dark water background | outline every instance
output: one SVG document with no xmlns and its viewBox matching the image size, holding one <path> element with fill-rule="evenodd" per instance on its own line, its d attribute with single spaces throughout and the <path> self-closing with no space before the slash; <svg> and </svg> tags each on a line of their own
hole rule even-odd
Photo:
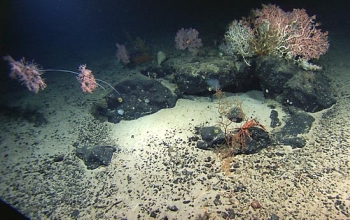
<svg viewBox="0 0 350 220">
<path fill-rule="evenodd" d="M 350 1 L 290 0 L 269 1 L 245 0 L 238 1 L 234 0 L 213 0 L 209 1 L 195 0 L 162 0 L 30 0 L 2 0 L 0 4 L 0 56 L 8 54 L 18 59 L 25 57 L 29 60 L 34 60 L 45 68 L 63 68 L 76 70 L 77 66 L 83 63 L 89 64 L 103 58 L 115 59 L 116 43 L 124 44 L 126 42 L 125 33 L 129 33 L 133 37 L 138 36 L 155 45 L 163 38 L 171 45 L 175 45 L 174 40 L 177 30 L 191 27 L 198 30 L 205 46 L 210 42 L 212 37 L 218 39 L 223 38 L 227 26 L 231 21 L 248 15 L 251 9 L 260 8 L 262 3 L 271 3 L 279 5 L 285 11 L 289 11 L 295 8 L 305 8 L 310 16 L 316 14 L 318 19 L 322 24 L 321 29 L 330 31 L 330 37 L 332 30 L 341 29 L 350 31 L 350 18 L 348 12 Z M 8 65 L 4 62 L 0 62 L 1 80 L 8 72 Z"/>
</svg>

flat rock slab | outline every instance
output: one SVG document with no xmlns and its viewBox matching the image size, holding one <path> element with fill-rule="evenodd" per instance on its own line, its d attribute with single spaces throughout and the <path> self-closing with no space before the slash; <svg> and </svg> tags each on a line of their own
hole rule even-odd
<svg viewBox="0 0 350 220">
<path fill-rule="evenodd" d="M 274 134 L 278 142 L 282 144 L 289 145 L 293 148 L 300 148 L 305 146 L 306 144 L 306 139 L 303 137 L 298 135 L 303 134 L 305 134 L 309 132 L 312 126 L 312 124 L 315 120 L 312 116 L 307 113 L 293 109 L 295 110 L 291 110 L 291 113 L 289 117 L 286 121 L 285 124 L 281 130 L 281 131 L 277 132 Z"/>
<path fill-rule="evenodd" d="M 76 149 L 76 156 L 83 160 L 88 169 L 95 169 L 99 167 L 100 166 L 107 166 L 110 164 L 113 154 L 116 150 L 116 147 L 112 146 L 93 146 L 91 147 L 87 146 L 83 146 L 83 147 Z"/>
<path fill-rule="evenodd" d="M 122 120 L 133 120 L 141 117 L 147 115 L 152 114 L 162 109 L 174 107 L 178 98 L 169 89 L 156 80 L 150 79 L 135 79 L 131 80 L 127 80 L 117 84 L 114 88 L 121 94 L 116 94 L 115 92 L 111 93 L 105 97 L 106 101 L 106 105 L 98 107 L 98 111 L 99 115 L 106 116 L 109 122 L 118 123 Z"/>
</svg>

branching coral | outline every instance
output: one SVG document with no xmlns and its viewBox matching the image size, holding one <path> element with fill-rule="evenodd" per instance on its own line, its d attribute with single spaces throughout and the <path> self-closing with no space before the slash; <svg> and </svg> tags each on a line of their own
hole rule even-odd
<svg viewBox="0 0 350 220">
<path fill-rule="evenodd" d="M 269 39 L 272 40 L 266 40 L 265 42 L 271 50 L 271 54 L 286 58 L 287 59 L 295 59 L 298 55 L 304 60 L 317 59 L 327 52 L 329 45 L 327 37 L 328 33 L 324 32 L 317 28 L 319 24 L 315 22 L 316 16 L 309 17 L 304 9 L 295 9 L 290 12 L 285 12 L 277 6 L 268 4 L 270 5 L 263 5 L 262 9 L 255 10 L 254 15 L 253 22 L 256 38 Z"/>
<path fill-rule="evenodd" d="M 225 35 L 225 45 L 221 47 L 223 51 L 231 55 L 236 54 L 242 56 L 246 64 L 250 66 L 251 65 L 247 62 L 246 58 L 251 57 L 256 54 L 252 47 L 251 42 L 252 41 L 254 37 L 253 30 L 247 25 L 243 24 L 243 22 L 241 21 L 234 20 L 229 26 L 229 27 Z"/>
<path fill-rule="evenodd" d="M 309 17 L 304 9 L 294 9 L 290 12 L 286 12 L 277 6 L 269 4 L 270 5 L 263 5 L 261 9 L 254 10 L 252 15 L 239 21 L 233 21 L 230 25 L 225 36 L 225 42 L 220 48 L 228 54 L 232 55 L 234 54 L 242 56 L 245 62 L 249 65 L 246 58 L 256 55 L 262 56 L 267 55 L 271 55 L 281 57 L 285 59 L 295 61 L 304 68 L 317 69 L 317 66 L 308 63 L 309 60 L 318 58 L 327 52 L 329 45 L 327 32 L 323 32 L 317 27 L 321 26 L 315 21 L 316 16 Z"/>
</svg>

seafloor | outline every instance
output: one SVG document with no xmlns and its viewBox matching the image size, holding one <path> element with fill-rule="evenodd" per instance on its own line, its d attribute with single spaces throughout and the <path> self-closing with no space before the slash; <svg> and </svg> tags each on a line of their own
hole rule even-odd
<svg viewBox="0 0 350 220">
<path fill-rule="evenodd" d="M 306 137 L 307 143 L 305 147 L 293 149 L 288 146 L 273 145 L 255 154 L 234 156 L 230 165 L 230 173 L 223 172 L 221 156 L 216 152 L 197 149 L 190 139 L 194 134 L 195 127 L 216 125 L 218 120 L 217 101 L 207 98 L 179 99 L 175 107 L 131 121 L 122 121 L 116 124 L 94 118 L 91 112 L 92 106 L 108 93 L 100 89 L 92 94 L 81 94 L 73 76 L 67 75 L 65 82 L 58 73 L 48 73 L 44 76 L 49 87 L 37 94 L 32 94 L 23 88 L 3 97 L 4 102 L 11 98 L 12 114 L 4 110 L 0 116 L 0 171 L 0 197 L 31 219 L 210 219 L 350 219 L 350 113 L 350 73 L 350 46 L 347 42 L 350 33 L 332 33 L 330 37 L 332 46 L 327 54 L 321 58 L 320 62 L 331 81 L 336 103 L 330 108 L 317 113 L 309 113 L 316 119 Z M 84 145 L 112 145 L 117 147 L 110 164 L 93 170 L 88 170 L 83 162 L 75 154 L 76 147 Z M 142 77 L 137 69 L 124 67 L 107 57 L 90 64 L 91 69 L 100 69 L 98 77 L 113 84 L 122 80 Z M 266 106 L 272 101 L 264 100 L 257 91 L 239 95 L 243 103 L 243 108 L 249 116 L 257 117 L 262 124 L 269 124 Z M 254 209 L 251 204 L 257 200 L 262 207 Z M 164 51 L 170 55 L 174 47 Z"/>
</svg>

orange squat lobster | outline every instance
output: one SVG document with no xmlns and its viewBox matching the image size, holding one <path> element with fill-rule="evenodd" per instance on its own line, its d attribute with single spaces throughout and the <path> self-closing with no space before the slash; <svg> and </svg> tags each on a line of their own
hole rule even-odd
<svg viewBox="0 0 350 220">
<path fill-rule="evenodd" d="M 264 128 L 266 127 L 262 125 L 255 119 L 250 119 L 252 120 L 247 120 L 240 129 L 241 130 L 242 130 L 250 136 L 250 134 L 248 130 L 249 128 L 254 127 L 259 127 L 263 129 L 263 130 L 267 132 L 266 128 Z"/>
<path fill-rule="evenodd" d="M 256 119 L 252 119 L 250 120 L 246 120 L 246 121 L 241 128 L 237 128 L 238 132 L 231 136 L 231 143 L 232 147 L 234 147 L 238 145 L 242 148 L 240 149 L 244 149 L 246 145 L 246 137 L 249 137 L 251 140 L 251 134 L 249 131 L 250 128 L 255 127 L 259 127 L 265 131 L 266 132 L 268 132 L 264 126 L 259 123 Z"/>
</svg>

